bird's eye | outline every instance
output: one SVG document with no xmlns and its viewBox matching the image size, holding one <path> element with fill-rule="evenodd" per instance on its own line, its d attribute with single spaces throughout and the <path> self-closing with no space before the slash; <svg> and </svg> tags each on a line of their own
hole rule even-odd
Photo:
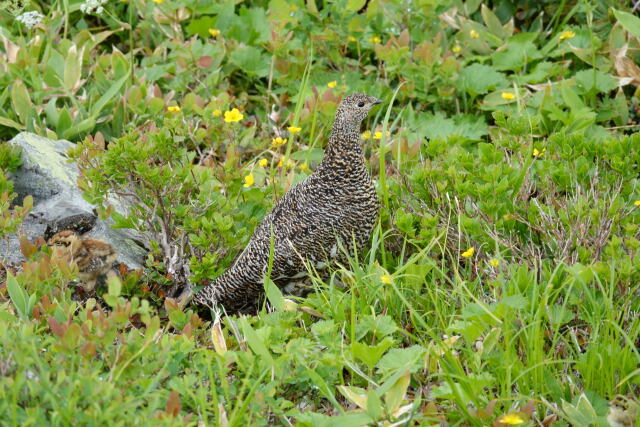
<svg viewBox="0 0 640 427">
<path fill-rule="evenodd" d="M 357 104 L 359 108 L 360 107 L 364 107 L 365 103 L 362 101 Z"/>
</svg>

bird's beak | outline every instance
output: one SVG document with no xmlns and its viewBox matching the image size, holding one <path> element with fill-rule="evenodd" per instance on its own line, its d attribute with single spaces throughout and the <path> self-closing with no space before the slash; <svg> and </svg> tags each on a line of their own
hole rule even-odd
<svg viewBox="0 0 640 427">
<path fill-rule="evenodd" d="M 379 99 L 376 99 L 373 101 L 373 105 L 376 105 L 382 103 L 383 101 Z"/>
</svg>

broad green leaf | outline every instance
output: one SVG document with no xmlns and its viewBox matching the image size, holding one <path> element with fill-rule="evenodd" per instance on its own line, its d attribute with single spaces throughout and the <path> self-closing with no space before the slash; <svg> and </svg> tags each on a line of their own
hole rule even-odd
<svg viewBox="0 0 640 427">
<path fill-rule="evenodd" d="M 375 390 L 367 390 L 367 413 L 375 420 L 380 419 L 383 415 L 383 411 L 381 399 L 378 395 Z"/>
<path fill-rule="evenodd" d="M 352 352 L 353 356 L 365 363 L 369 369 L 373 369 L 384 353 L 393 345 L 394 341 L 388 337 L 375 346 L 368 345 L 360 342 L 352 342 Z"/>
<path fill-rule="evenodd" d="M 128 78 L 130 74 L 130 70 L 114 83 L 91 107 L 90 113 L 93 118 L 96 119 L 102 110 L 114 97 L 120 93 L 120 90 Z"/>
<path fill-rule="evenodd" d="M 120 296 L 121 292 L 122 286 L 121 280 L 114 274 L 109 274 L 107 279 L 108 289 L 108 294 L 112 296 L 116 297 Z"/>
<path fill-rule="evenodd" d="M 627 12 L 616 10 L 614 8 L 613 12 L 616 18 L 620 23 L 623 27 L 626 30 L 634 36 L 640 39 L 640 18 Z"/>
<path fill-rule="evenodd" d="M 11 93 L 12 103 L 14 110 L 24 125 L 28 123 L 27 122 L 33 108 L 32 102 L 27 89 L 24 83 L 21 79 L 17 79 L 13 82 Z"/>
<path fill-rule="evenodd" d="M 350 401 L 366 411 L 367 409 L 367 396 L 366 391 L 359 387 L 351 386 L 347 386 L 341 385 L 337 387 L 340 392 L 344 396 Z"/>
<path fill-rule="evenodd" d="M 464 90 L 473 96 L 481 94 L 485 94 L 492 90 L 500 88 L 508 87 L 509 83 L 504 74 L 497 71 L 492 67 L 485 65 L 475 63 L 463 69 L 459 77 L 459 85 L 460 89 Z"/>
<path fill-rule="evenodd" d="M 246 317 L 239 320 L 241 324 L 243 333 L 246 339 L 249 346 L 255 354 L 263 358 L 270 366 L 274 366 L 274 360 L 267 348 L 260 338 L 256 332 L 251 326 L 248 321 Z"/>
<path fill-rule="evenodd" d="M 29 317 L 28 306 L 28 294 L 24 291 L 15 278 L 10 272 L 7 272 L 7 283 L 6 285 L 9 296 L 15 307 L 20 317 L 26 318 Z"/>
<path fill-rule="evenodd" d="M 0 125 L 13 128 L 19 130 L 24 130 L 25 128 L 26 127 L 21 124 L 16 122 L 8 118 L 0 116 Z"/>
<path fill-rule="evenodd" d="M 366 3 L 366 0 L 347 0 L 346 10 L 353 12 L 360 10 Z"/>
<path fill-rule="evenodd" d="M 96 122 L 93 117 L 90 117 L 77 124 L 73 125 L 66 130 L 62 135 L 64 139 L 70 140 L 76 137 L 81 134 L 90 132 L 95 126 Z"/>
<path fill-rule="evenodd" d="M 283 295 L 281 291 L 275 283 L 269 278 L 265 277 L 263 283 L 264 287 L 266 296 L 270 303 L 274 306 L 277 311 L 283 311 L 285 303 Z"/>
<path fill-rule="evenodd" d="M 74 43 L 69 50 L 65 59 L 64 68 L 64 85 L 67 90 L 74 92 L 80 87 L 80 83 L 82 70 L 82 63 L 84 48 L 78 52 L 76 45 Z"/>
<path fill-rule="evenodd" d="M 396 411 L 400 406 L 405 397 L 410 381 L 410 374 L 407 370 L 402 376 L 401 375 L 385 394 L 384 396 L 385 400 L 385 405 L 388 412 L 392 413 Z"/>
<path fill-rule="evenodd" d="M 230 62 L 240 69 L 240 70 L 249 75 L 253 75 L 259 77 L 266 77 L 269 71 L 270 58 L 262 53 L 262 50 L 253 46 L 242 46 L 235 49 L 230 55 Z"/>
<path fill-rule="evenodd" d="M 399 349 L 401 348 L 390 349 L 381 359 L 377 365 L 378 370 L 383 374 L 387 374 L 399 371 L 404 371 L 408 370 L 413 372 L 421 367 L 424 363 L 423 358 L 426 353 L 426 349 L 421 346 L 415 345 L 410 347 Z"/>
</svg>

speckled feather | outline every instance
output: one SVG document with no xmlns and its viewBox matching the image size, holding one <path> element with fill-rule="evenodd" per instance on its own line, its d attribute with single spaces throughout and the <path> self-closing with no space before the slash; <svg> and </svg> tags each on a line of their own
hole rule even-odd
<svg viewBox="0 0 640 427">
<path fill-rule="evenodd" d="M 193 303 L 211 306 L 222 304 L 228 312 L 252 310 L 263 291 L 262 279 L 268 268 L 271 238 L 273 232 L 274 256 L 271 277 L 281 287 L 286 285 L 290 280 L 302 277 L 308 272 L 303 262 L 308 261 L 319 270 L 342 258 L 341 246 L 351 254 L 354 248 L 359 251 L 369 238 L 378 216 L 379 202 L 371 177 L 366 167 L 361 142 L 360 125 L 372 107 L 381 102 L 377 99 L 363 94 L 352 94 L 344 99 L 338 107 L 325 155 L 316 172 L 288 191 L 256 229 L 249 243 L 228 270 L 194 296 Z"/>
<path fill-rule="evenodd" d="M 70 262 L 75 262 L 78 267 L 78 277 L 81 282 L 83 287 L 88 291 L 93 290 L 99 277 L 106 274 L 112 267 L 113 263 L 117 257 L 115 249 L 110 245 L 102 241 L 90 239 L 84 239 L 74 232 L 69 230 L 65 230 L 56 234 L 49 239 L 48 245 L 52 247 L 55 255 L 63 258 Z"/>
</svg>

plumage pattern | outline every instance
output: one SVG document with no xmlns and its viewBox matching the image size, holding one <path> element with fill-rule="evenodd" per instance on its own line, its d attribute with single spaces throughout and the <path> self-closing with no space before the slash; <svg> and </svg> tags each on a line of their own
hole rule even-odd
<svg viewBox="0 0 640 427">
<path fill-rule="evenodd" d="M 270 253 L 270 243 L 273 235 L 274 255 L 271 277 L 281 288 L 292 280 L 305 276 L 307 271 L 304 264 L 307 260 L 318 270 L 325 268 L 327 264 L 342 259 L 342 247 L 350 253 L 361 248 L 368 239 L 376 221 L 379 208 L 379 201 L 370 175 L 366 167 L 361 142 L 360 126 L 370 109 L 382 101 L 363 94 L 354 94 L 345 98 L 338 107 L 328 145 L 323 159 L 316 172 L 288 191 L 257 228 L 249 243 L 227 271 L 195 295 L 193 301 L 197 304 L 209 305 L 222 304 L 228 312 L 244 311 L 253 309 L 263 290 L 263 277 L 267 270 Z"/>
<path fill-rule="evenodd" d="M 74 232 L 69 230 L 65 230 L 56 234 L 49 239 L 48 245 L 52 247 L 54 255 L 62 258 L 71 263 L 76 263 L 79 271 L 78 276 L 82 286 L 87 291 L 93 291 L 99 277 L 105 275 L 112 267 L 113 263 L 117 257 L 115 249 L 110 245 L 98 240 L 88 239 L 84 239 Z"/>
</svg>

